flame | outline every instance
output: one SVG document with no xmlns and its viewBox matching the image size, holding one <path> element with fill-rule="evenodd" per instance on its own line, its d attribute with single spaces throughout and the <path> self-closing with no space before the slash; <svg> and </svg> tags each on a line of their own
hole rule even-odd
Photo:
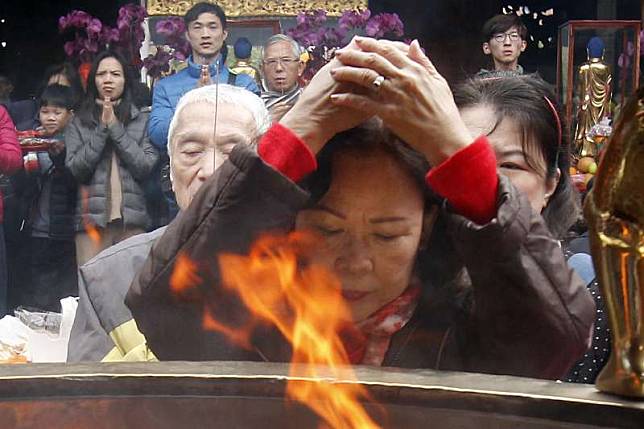
<svg viewBox="0 0 644 429">
<path fill-rule="evenodd" d="M 360 402 L 370 399 L 366 389 L 357 383 L 339 333 L 344 324 L 351 319 L 351 314 L 342 297 L 340 282 L 324 267 L 305 263 L 317 240 L 310 234 L 296 232 L 284 237 L 262 237 L 254 244 L 248 256 L 223 254 L 218 257 L 223 289 L 235 291 L 255 320 L 242 328 L 231 328 L 219 322 L 207 307 L 204 312 L 203 329 L 221 332 L 234 342 L 249 348 L 252 328 L 259 323 L 275 326 L 293 348 L 290 372 L 291 379 L 286 388 L 287 396 L 309 407 L 334 428 L 374 428 L 379 426 L 370 418 Z M 321 382 L 320 378 L 329 378 L 343 382 Z M 197 266 L 183 263 L 183 267 L 192 267 L 192 275 Z"/>
<path fill-rule="evenodd" d="M 89 219 L 89 210 L 88 206 L 89 202 L 89 195 L 88 191 L 86 187 L 81 187 L 81 217 L 83 224 L 85 230 L 91 240 L 96 246 L 100 245 L 101 239 L 101 235 L 98 229 Z"/>
<path fill-rule="evenodd" d="M 232 328 L 216 320 L 208 308 L 204 308 L 202 323 L 202 327 L 206 330 L 219 332 L 225 335 L 233 342 L 243 348 L 248 349 L 253 349 L 250 340 L 250 333 L 252 330 L 252 326 L 250 325 L 244 328 Z"/>
<path fill-rule="evenodd" d="M 180 294 L 188 290 L 195 288 L 202 281 L 200 276 L 197 273 L 197 266 L 187 255 L 180 253 L 177 258 L 170 280 L 170 287 L 172 292 L 176 294 Z"/>
</svg>

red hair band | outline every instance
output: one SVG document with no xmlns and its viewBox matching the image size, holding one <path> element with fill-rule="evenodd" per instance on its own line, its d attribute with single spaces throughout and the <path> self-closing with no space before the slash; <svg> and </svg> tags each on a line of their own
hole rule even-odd
<svg viewBox="0 0 644 429">
<path fill-rule="evenodd" d="M 562 127 L 560 117 L 557 111 L 557 110 L 551 100 L 546 96 L 544 96 L 544 98 L 552 113 L 556 121 L 558 135 L 558 139 L 557 141 L 558 147 L 560 147 L 562 143 Z"/>
</svg>

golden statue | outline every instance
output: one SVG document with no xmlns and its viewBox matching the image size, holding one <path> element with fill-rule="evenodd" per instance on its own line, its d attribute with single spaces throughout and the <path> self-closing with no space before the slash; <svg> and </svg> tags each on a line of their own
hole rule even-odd
<svg viewBox="0 0 644 429">
<path fill-rule="evenodd" d="M 574 140 L 575 154 L 578 158 L 589 156 L 594 158 L 597 154 L 597 145 L 593 139 L 588 133 L 594 125 L 598 124 L 602 119 L 610 114 L 610 104 L 612 96 L 612 77 L 610 67 L 603 62 L 604 45 L 600 37 L 592 37 L 587 46 L 588 61 L 581 65 L 578 74 L 578 88 L 579 103 Z"/>
<path fill-rule="evenodd" d="M 624 107 L 604 154 L 595 179 L 595 186 L 587 198 L 585 212 L 590 231 L 590 240 L 594 263 L 607 306 L 612 334 L 612 352 L 608 362 L 597 378 L 596 385 L 599 390 L 624 396 L 644 398 L 644 88 L 640 88 L 637 93 Z"/>
<path fill-rule="evenodd" d="M 251 61 L 239 59 L 230 69 L 233 73 L 238 74 L 246 74 L 253 78 L 261 89 L 261 75 L 258 69 L 249 62 Z"/>
</svg>

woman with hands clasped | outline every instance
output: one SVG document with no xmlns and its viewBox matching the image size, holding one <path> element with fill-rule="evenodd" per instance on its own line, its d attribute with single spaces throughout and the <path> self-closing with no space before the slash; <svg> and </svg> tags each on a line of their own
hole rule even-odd
<svg viewBox="0 0 644 429">
<path fill-rule="evenodd" d="M 76 116 L 69 126 L 66 136 L 67 153 L 65 163 L 80 185 L 75 220 L 77 261 L 79 266 L 106 248 L 130 236 L 143 232 L 148 224 L 143 184 L 158 158 L 157 152 L 149 142 L 146 131 L 149 112 L 140 110 L 133 104 L 131 91 L 134 83 L 125 62 L 119 54 L 112 52 L 102 52 L 94 61 L 88 78 L 87 93 Z"/>
<path fill-rule="evenodd" d="M 133 284 L 126 300 L 153 353 L 161 359 L 289 360 L 288 347 L 278 341 L 253 344 L 249 352 L 220 336 L 201 332 L 204 302 L 219 316 L 239 320 L 245 309 L 223 297 L 216 286 L 220 280 L 207 261 L 220 252 L 246 252 L 253 238 L 266 231 L 295 229 L 315 232 L 321 240 L 309 260 L 327 268 L 339 279 L 343 296 L 351 314 L 342 337 L 352 364 L 474 371 L 546 378 L 560 378 L 587 347 L 594 310 L 592 300 L 579 280 L 572 274 L 541 216 L 533 211 L 531 204 L 506 178 L 497 175 L 495 154 L 485 136 L 474 139 L 459 114 L 450 89 L 415 42 L 408 46 L 394 42 L 356 38 L 314 77 L 293 108 L 259 140 L 257 155 L 245 147 L 236 147 L 220 171 L 207 182 L 186 211 L 156 244 L 143 269 Z M 205 268 L 199 272 L 204 294 L 191 294 L 188 301 L 172 294 L 168 283 L 179 252 Z"/>
</svg>

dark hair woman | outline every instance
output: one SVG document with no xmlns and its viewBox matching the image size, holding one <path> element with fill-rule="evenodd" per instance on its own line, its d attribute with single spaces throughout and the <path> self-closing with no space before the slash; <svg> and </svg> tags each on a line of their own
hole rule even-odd
<svg viewBox="0 0 644 429">
<path fill-rule="evenodd" d="M 217 359 L 288 360 L 288 348 L 278 339 L 254 341 L 250 350 L 243 350 L 219 334 L 201 331 L 206 304 L 222 320 L 244 320 L 244 310 L 220 289 L 219 269 L 209 261 L 220 252 L 246 252 L 251 241 L 260 233 L 280 228 L 316 231 L 322 239 L 306 258 L 335 273 L 351 316 L 344 344 L 352 363 L 375 365 L 474 371 L 552 378 L 560 377 L 587 347 L 593 315 L 592 298 L 567 266 L 556 240 L 550 238 L 542 217 L 533 211 L 531 204 L 504 176 L 497 176 L 495 155 L 484 135 L 474 141 L 460 117 L 448 86 L 415 43 L 408 47 L 400 43 L 363 39 L 355 41 L 315 76 L 296 105 L 260 139 L 258 156 L 243 147 L 235 147 L 228 161 L 206 185 L 171 229 L 157 242 L 140 275 L 133 284 L 126 300 L 153 353 L 161 359 Z M 195 262 L 202 279 L 187 296 L 173 294 L 169 283 L 179 253 Z M 383 125 L 364 121 L 374 114 L 381 118 Z M 453 295 L 453 285 L 464 285 Z"/>
<path fill-rule="evenodd" d="M 41 81 L 35 92 L 36 96 L 28 99 L 9 103 L 7 107 L 17 130 L 22 131 L 34 129 L 38 126 L 39 99 L 43 92 L 49 85 L 58 84 L 71 88 L 73 109 L 76 110 L 84 95 L 84 91 L 81 83 L 79 74 L 72 64 L 65 62 L 66 63 L 55 64 L 46 68 Z"/>
<path fill-rule="evenodd" d="M 77 262 L 81 265 L 104 249 L 130 236 L 144 231 L 148 222 L 143 184 L 159 156 L 149 142 L 147 135 L 148 112 L 139 110 L 132 102 L 133 80 L 123 59 L 119 54 L 108 51 L 98 54 L 92 65 L 88 80 L 87 93 L 76 116 L 69 126 L 66 136 L 66 165 L 80 184 L 79 195 L 75 219 Z"/>
<path fill-rule="evenodd" d="M 486 134 L 495 151 L 499 172 L 509 177 L 513 184 L 528 197 L 535 211 L 540 212 L 553 236 L 561 240 L 579 218 L 578 196 L 569 178 L 570 148 L 567 133 L 561 132 L 567 128 L 560 120 L 561 116 L 550 86 L 537 75 L 528 76 L 469 80 L 455 89 L 455 99 L 463 119 L 471 132 Z M 570 265 L 582 279 L 593 296 L 597 309 L 594 326 L 592 347 L 562 380 L 591 384 L 606 362 L 610 352 L 610 334 L 600 288 L 594 276 L 594 271 L 589 252 L 574 255 L 566 249 L 565 253 Z"/>
<path fill-rule="evenodd" d="M 82 85 L 79 73 L 71 63 L 65 62 L 60 64 L 56 64 L 48 67 L 45 71 L 39 92 L 37 93 L 42 93 L 47 86 L 54 84 L 62 85 L 71 88 L 72 94 L 72 101 L 74 109 L 78 108 L 80 102 L 83 98 L 85 92 Z"/>
<path fill-rule="evenodd" d="M 512 77 L 479 79 L 472 79 L 458 86 L 454 92 L 454 98 L 464 122 L 472 134 L 485 134 L 495 152 L 499 172 L 507 176 L 517 188 L 527 196 L 534 210 L 541 213 L 552 234 L 561 240 L 580 216 L 578 196 L 571 183 L 569 174 L 570 160 L 569 142 L 554 95 L 549 85 L 536 74 Z"/>
</svg>

